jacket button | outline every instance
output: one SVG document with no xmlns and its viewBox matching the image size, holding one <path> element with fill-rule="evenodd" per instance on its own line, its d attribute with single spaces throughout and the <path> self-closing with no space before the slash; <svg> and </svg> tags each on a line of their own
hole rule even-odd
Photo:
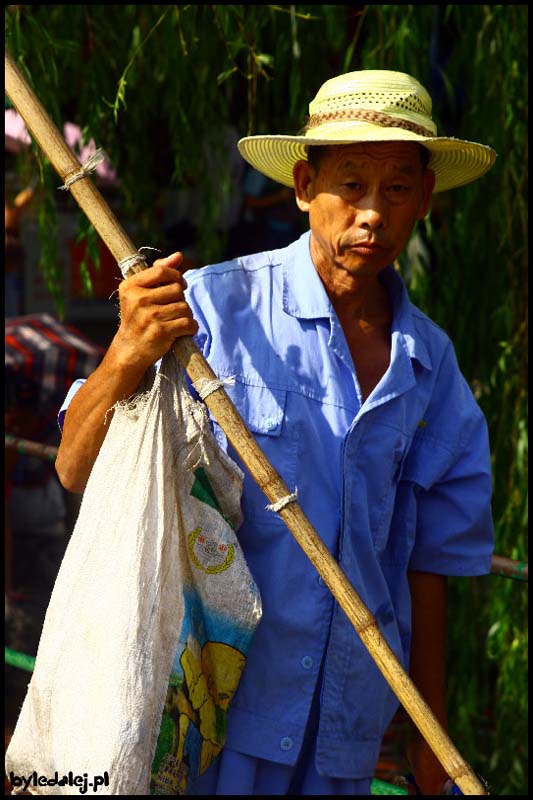
<svg viewBox="0 0 533 800">
<path fill-rule="evenodd" d="M 307 670 L 311 669 L 313 665 L 313 661 L 312 657 L 308 656 L 306 656 L 302 658 L 301 663 L 302 667 Z"/>
<path fill-rule="evenodd" d="M 280 746 L 282 750 L 287 751 L 293 748 L 293 740 L 289 737 L 285 737 L 281 739 Z"/>
</svg>

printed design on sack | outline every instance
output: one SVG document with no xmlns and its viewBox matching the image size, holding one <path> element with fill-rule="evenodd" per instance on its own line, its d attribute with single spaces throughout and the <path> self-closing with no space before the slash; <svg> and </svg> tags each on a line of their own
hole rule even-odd
<svg viewBox="0 0 533 800">
<path fill-rule="evenodd" d="M 199 523 L 187 536 L 187 551 L 191 567 L 190 580 L 184 587 L 183 593 L 185 609 L 176 653 L 170 677 L 155 756 L 152 765 L 151 795 L 182 795 L 188 793 L 192 780 L 204 772 L 214 761 L 225 743 L 227 712 L 240 680 L 253 634 L 261 615 L 261 604 L 258 591 L 248 571 L 232 525 L 225 517 L 204 468 L 196 468 L 190 495 L 209 507 Z"/>
<path fill-rule="evenodd" d="M 203 531 L 202 527 L 197 527 L 188 535 L 188 546 L 191 559 L 195 566 L 200 570 L 210 574 L 218 573 L 225 570 L 230 566 L 234 559 L 234 549 L 233 545 L 208 537 Z"/>
<path fill-rule="evenodd" d="M 199 643 L 192 641 L 184 648 L 180 660 L 183 676 L 181 682 L 175 686 L 169 686 L 166 698 L 158 750 L 163 736 L 165 752 L 153 778 L 154 794 L 185 794 L 188 780 L 201 774 L 209 767 L 224 745 L 226 729 L 226 713 L 239 681 L 246 658 L 240 651 L 221 642 L 206 642 L 198 655 L 194 653 Z M 173 671 L 173 679 L 177 677 Z"/>
<path fill-rule="evenodd" d="M 200 570 L 209 574 L 219 573 L 227 569 L 234 562 L 235 550 L 232 544 L 227 541 L 226 531 L 219 526 L 217 533 L 218 537 L 206 532 L 201 526 L 197 526 L 188 536 L 188 545 L 189 553 L 192 563 Z M 223 514 L 204 468 L 195 469 L 195 479 L 190 491 L 191 495 L 217 511 L 232 530 L 232 524 Z"/>
</svg>

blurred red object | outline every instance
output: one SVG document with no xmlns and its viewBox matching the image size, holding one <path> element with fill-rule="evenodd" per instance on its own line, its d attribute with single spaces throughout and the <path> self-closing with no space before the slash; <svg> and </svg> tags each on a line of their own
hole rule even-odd
<svg viewBox="0 0 533 800">
<path fill-rule="evenodd" d="M 50 314 L 43 313 L 5 319 L 5 408 L 12 406 L 28 406 L 47 422 L 55 423 L 59 409 L 66 394 L 75 379 L 87 377 L 99 364 L 106 350 L 90 340 L 74 327 L 60 322 Z"/>
<path fill-rule="evenodd" d="M 97 242 L 100 258 L 100 264 L 98 269 L 91 260 L 87 258 L 87 267 L 91 280 L 93 297 L 108 299 L 118 287 L 119 283 L 123 279 L 116 260 L 101 239 Z M 80 268 L 80 264 L 86 256 L 87 247 L 85 242 L 77 243 L 75 239 L 70 239 L 67 244 L 71 257 L 71 298 L 82 298 L 88 296 L 84 291 Z"/>
</svg>

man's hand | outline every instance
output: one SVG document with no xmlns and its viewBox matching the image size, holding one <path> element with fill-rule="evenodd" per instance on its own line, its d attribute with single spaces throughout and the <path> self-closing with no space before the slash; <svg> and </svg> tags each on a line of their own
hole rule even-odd
<svg viewBox="0 0 533 800">
<path fill-rule="evenodd" d="M 156 260 L 153 266 L 123 281 L 119 287 L 120 307 L 120 326 L 102 362 L 73 398 L 65 416 L 62 438 L 56 462 L 56 470 L 63 486 L 71 492 L 83 492 L 91 471 L 109 427 L 114 405 L 134 394 L 148 368 L 160 359 L 172 346 L 177 337 L 196 334 L 198 327 L 184 298 L 186 283 L 178 269 L 182 262 L 181 252 Z"/>
<path fill-rule="evenodd" d="M 142 375 L 147 368 L 153 364 L 169 350 L 176 339 L 181 336 L 194 335 L 199 328 L 184 297 L 186 282 L 178 270 L 183 258 L 181 253 L 175 253 L 165 258 L 157 259 L 151 267 L 134 275 L 121 283 L 119 288 L 120 308 L 120 326 L 112 345 L 114 357 L 123 365 L 129 365 Z"/>
</svg>

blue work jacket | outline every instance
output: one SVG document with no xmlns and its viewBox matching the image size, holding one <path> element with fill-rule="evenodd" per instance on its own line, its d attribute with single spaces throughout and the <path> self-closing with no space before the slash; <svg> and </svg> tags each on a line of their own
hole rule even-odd
<svg viewBox="0 0 533 800">
<path fill-rule="evenodd" d="M 344 333 L 310 256 L 308 232 L 289 247 L 187 272 L 187 299 L 200 326 L 196 341 L 218 377 L 236 380 L 226 390 L 270 461 L 291 489 L 297 489 L 299 503 L 373 615 L 396 656 L 407 669 L 412 624 L 407 570 L 415 570 L 450 575 L 480 575 L 489 572 L 493 542 L 490 457 L 485 419 L 459 369 L 451 342 L 443 331 L 411 303 L 402 280 L 391 266 L 380 275 L 391 297 L 393 312 L 390 366 L 364 403 Z M 228 719 L 227 746 L 241 753 L 281 763 L 296 763 L 319 674 L 322 680 L 316 766 L 320 773 L 340 778 L 373 776 L 382 737 L 399 703 L 345 615 L 279 516 L 266 509 L 267 499 L 245 470 L 243 500 L 244 522 L 238 533 L 246 558 L 262 596 L 263 612 Z M 215 420 L 215 436 L 233 458 L 240 462 Z"/>
</svg>

